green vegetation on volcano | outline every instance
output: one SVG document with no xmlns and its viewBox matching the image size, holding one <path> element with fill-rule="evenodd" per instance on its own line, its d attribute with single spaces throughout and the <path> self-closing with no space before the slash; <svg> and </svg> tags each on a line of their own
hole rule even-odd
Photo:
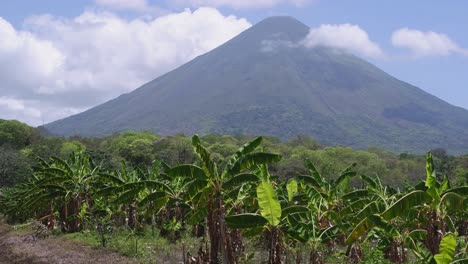
<svg viewBox="0 0 468 264">
<path fill-rule="evenodd" d="M 178 133 L 205 135 L 211 133 L 237 135 L 263 135 L 274 136 L 286 140 L 302 134 L 312 137 L 327 145 L 341 145 L 364 149 L 370 146 L 378 146 L 390 151 L 424 153 L 427 149 L 444 148 L 450 153 L 464 153 L 468 148 L 468 111 L 451 105 L 405 82 L 398 80 L 362 59 L 342 51 L 324 47 L 306 48 L 299 43 L 308 33 L 309 27 L 290 17 L 273 17 L 264 20 L 217 48 L 154 80 L 133 91 L 76 115 L 44 125 L 52 134 L 66 136 L 104 136 L 126 131 L 151 131 L 160 135 L 174 135 Z"/>
</svg>

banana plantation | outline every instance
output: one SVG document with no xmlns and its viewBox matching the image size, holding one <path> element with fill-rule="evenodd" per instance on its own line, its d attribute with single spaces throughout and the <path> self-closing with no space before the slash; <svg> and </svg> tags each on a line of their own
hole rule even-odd
<svg viewBox="0 0 468 264">
<path fill-rule="evenodd" d="M 217 158 L 202 144 L 198 136 L 192 136 L 192 146 L 199 159 L 193 164 L 169 164 L 155 160 L 149 168 L 132 168 L 122 162 L 119 170 L 111 171 L 105 170 L 84 152 L 73 153 L 67 161 L 56 157 L 39 161 L 31 179 L 14 187 L 0 189 L 0 214 L 15 222 L 37 221 L 51 230 L 59 230 L 64 233 L 77 233 L 92 230 L 101 234 L 102 246 L 107 246 L 106 234 L 121 227 L 136 232 L 158 233 L 166 237 L 169 243 L 175 243 L 185 235 L 202 241 L 195 252 L 183 252 L 183 256 L 173 262 L 198 263 L 250 263 L 258 260 L 263 263 L 359 263 L 367 259 L 365 245 L 379 252 L 384 260 L 393 263 L 468 263 L 468 217 L 468 186 L 452 187 L 447 177 L 440 177 L 429 152 L 426 157 L 426 175 L 421 175 L 421 183 L 398 189 L 386 186 L 378 178 L 357 174 L 354 163 L 337 175 L 323 175 L 309 159 L 304 161 L 307 173 L 287 179 L 271 174 L 268 166 L 282 160 L 280 155 L 265 152 L 261 145 L 263 139 L 259 137 L 246 144 L 226 159 Z"/>
</svg>

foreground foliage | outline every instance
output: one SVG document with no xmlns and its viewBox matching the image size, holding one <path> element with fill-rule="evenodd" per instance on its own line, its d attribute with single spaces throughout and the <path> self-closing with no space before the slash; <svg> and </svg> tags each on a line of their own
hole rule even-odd
<svg viewBox="0 0 468 264">
<path fill-rule="evenodd" d="M 227 158 L 217 156 L 203 145 L 199 137 L 194 135 L 191 142 L 196 158 L 194 162 L 172 166 L 160 161 L 153 161 L 149 167 L 132 167 L 121 161 L 119 169 L 111 170 L 104 168 L 105 161 L 95 164 L 90 155 L 84 152 L 72 152 L 68 160 L 55 157 L 39 161 L 33 172 L 33 176 L 23 183 L 0 191 L 0 212 L 12 220 L 23 221 L 34 218 L 53 230 L 60 229 L 64 233 L 92 232 L 103 246 L 108 246 L 116 230 L 125 230 L 137 253 L 141 237 L 164 237 L 170 243 L 180 243 L 189 237 L 199 242 L 199 248 L 183 250 L 183 260 L 188 263 L 238 263 L 254 258 L 250 253 L 264 256 L 268 263 L 282 263 L 287 260 L 299 263 L 328 263 L 341 259 L 353 263 L 369 263 L 370 259 L 383 257 L 394 264 L 417 260 L 423 263 L 446 263 L 467 261 L 466 245 L 468 221 L 468 186 L 452 187 L 448 177 L 440 178 L 431 153 L 426 154 L 425 181 L 399 189 L 385 186 L 378 177 L 370 177 L 358 172 L 354 163 L 335 175 L 327 175 L 307 159 L 302 173 L 286 177 L 278 177 L 269 168 L 281 159 L 280 155 L 265 152 L 261 145 L 263 139 L 259 137 L 245 144 Z M 247 244 L 258 243 L 254 249 L 248 249 Z"/>
</svg>

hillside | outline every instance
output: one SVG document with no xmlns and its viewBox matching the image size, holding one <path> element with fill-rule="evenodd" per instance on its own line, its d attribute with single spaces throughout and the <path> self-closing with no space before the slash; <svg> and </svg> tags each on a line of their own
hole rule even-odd
<svg viewBox="0 0 468 264">
<path fill-rule="evenodd" d="M 326 144 L 335 145 L 346 145 L 359 148 L 378 146 L 394 151 L 422 152 L 432 148 L 443 147 L 454 153 L 466 152 L 468 148 L 468 111 L 451 105 L 407 83 L 400 81 L 360 58 L 344 52 L 324 47 L 306 48 L 298 44 L 308 34 L 308 27 L 295 19 L 288 17 L 272 17 L 262 21 L 221 46 L 154 80 L 131 92 L 79 114 L 47 124 L 45 128 L 55 135 L 102 136 L 126 130 L 151 130 L 158 134 L 167 135 L 181 132 L 188 134 L 201 133 L 272 135 L 286 139 L 299 134 L 307 134 Z"/>
</svg>

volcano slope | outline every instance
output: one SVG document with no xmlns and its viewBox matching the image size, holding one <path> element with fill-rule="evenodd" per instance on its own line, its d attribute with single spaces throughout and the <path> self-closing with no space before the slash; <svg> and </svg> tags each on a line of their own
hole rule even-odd
<svg viewBox="0 0 468 264">
<path fill-rule="evenodd" d="M 328 145 L 345 145 L 360 148 L 375 146 L 398 152 L 422 152 L 434 148 L 444 148 L 453 153 L 463 153 L 468 149 L 468 111 L 452 105 L 416 87 L 395 78 L 362 59 L 341 50 L 323 47 L 308 48 L 300 43 L 310 31 L 307 26 L 291 17 L 271 17 L 260 22 L 219 47 L 152 81 L 133 91 L 81 113 L 46 125 L 46 129 L 56 135 L 104 136 L 117 132 L 131 130 L 136 131 L 149 130 L 161 135 L 168 135 L 182 132 L 189 135 L 196 133 L 203 134 L 212 133 L 227 134 L 269 135 L 287 139 L 299 134 L 309 135 Z"/>
</svg>

